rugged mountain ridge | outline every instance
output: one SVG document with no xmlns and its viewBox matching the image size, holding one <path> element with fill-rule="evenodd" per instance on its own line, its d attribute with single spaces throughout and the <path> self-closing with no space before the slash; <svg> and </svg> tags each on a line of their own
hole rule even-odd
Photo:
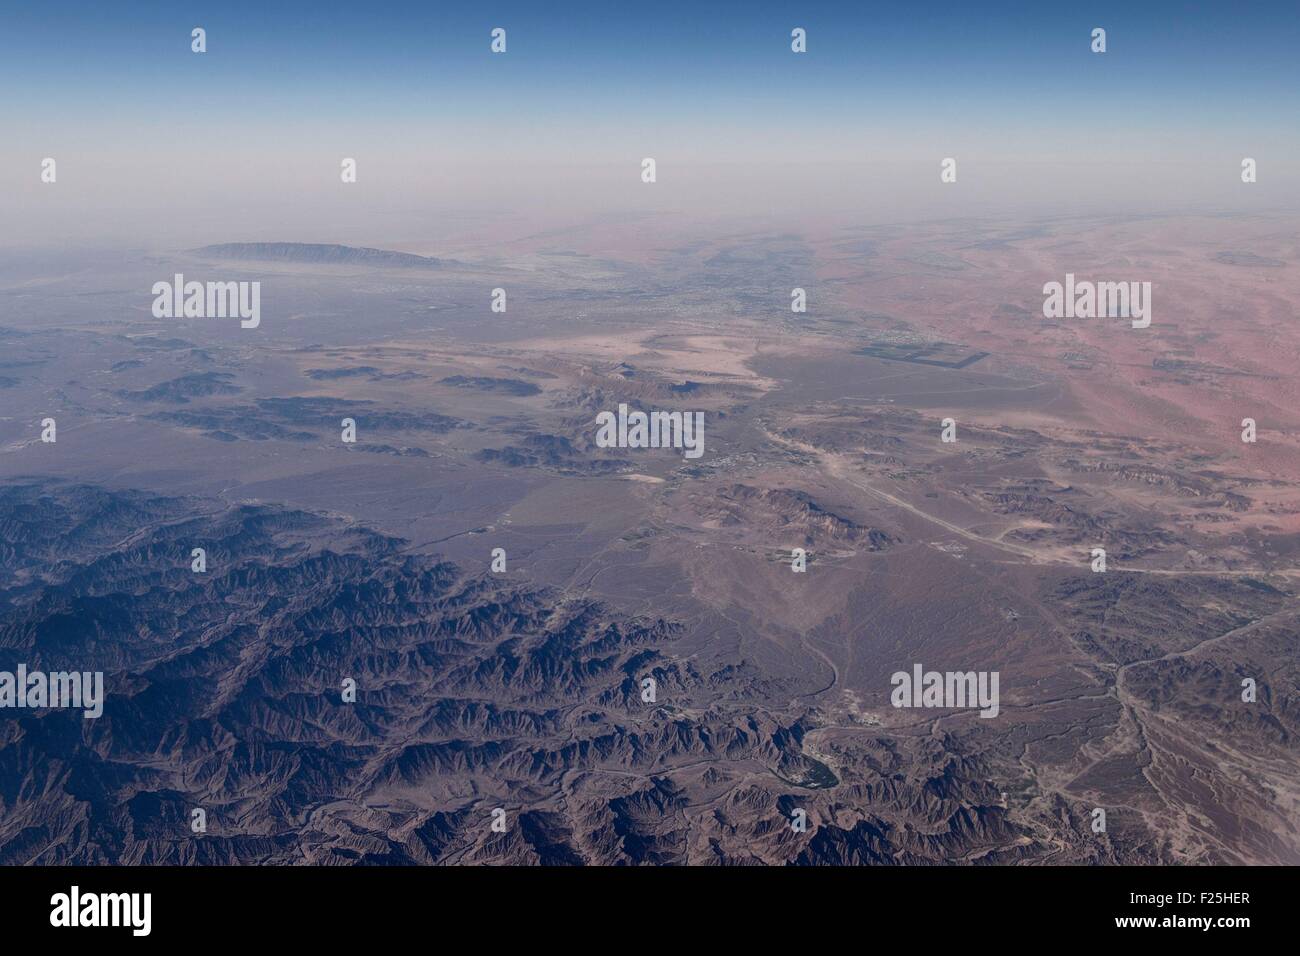
<svg viewBox="0 0 1300 956">
<path fill-rule="evenodd" d="M 1063 829 L 1081 826 L 1077 809 L 1060 804 L 1036 822 L 1016 816 L 990 779 L 1007 776 L 1006 760 L 979 740 L 904 738 L 813 743 L 822 718 L 805 706 L 771 710 L 752 687 L 772 682 L 744 660 L 711 665 L 707 656 L 678 654 L 682 622 L 620 615 L 606 607 L 464 570 L 343 519 L 259 504 L 175 498 L 54 481 L 0 486 L 0 668 L 103 670 L 107 693 L 102 717 L 88 721 L 76 710 L 8 711 L 0 725 L 0 863 L 356 864 L 360 863 L 733 864 L 1004 862 L 1061 858 Z M 1080 840 L 1068 859 L 1134 860 L 1107 842 Z M 795 808 L 808 812 L 811 830 L 799 835 L 788 824 Z M 190 570 L 191 548 L 207 549 L 207 572 Z M 641 680 L 656 680 L 657 701 L 643 700 Z M 206 832 L 191 831 L 193 810 L 205 810 Z M 504 833 L 491 828 L 496 807 L 508 814 Z M 342 698 L 346 679 L 357 682 L 355 703 Z"/>
</svg>

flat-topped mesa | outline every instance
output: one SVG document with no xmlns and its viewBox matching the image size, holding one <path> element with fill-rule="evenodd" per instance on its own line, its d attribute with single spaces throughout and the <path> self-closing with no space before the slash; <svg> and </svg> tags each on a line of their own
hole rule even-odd
<svg viewBox="0 0 1300 956">
<path fill-rule="evenodd" d="M 209 245 L 190 250 L 191 254 L 227 260 L 282 262 L 323 265 L 360 265 L 384 268 L 422 268 L 435 269 L 450 265 L 453 261 L 388 250 L 332 244 L 285 242 L 237 242 Z"/>
</svg>

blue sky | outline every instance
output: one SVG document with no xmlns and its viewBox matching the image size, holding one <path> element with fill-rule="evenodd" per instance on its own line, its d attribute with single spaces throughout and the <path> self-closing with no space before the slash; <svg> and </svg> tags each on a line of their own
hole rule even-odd
<svg viewBox="0 0 1300 956">
<path fill-rule="evenodd" d="M 25 121 L 140 117 L 182 103 L 201 111 L 269 122 L 310 109 L 333 121 L 370 122 L 470 115 L 483 110 L 517 110 L 558 122 L 627 119 L 630 109 L 651 119 L 704 120 L 719 110 L 745 122 L 763 122 L 789 109 L 817 125 L 880 118 L 978 121 L 1012 128 L 1076 110 L 1110 109 L 1119 121 L 1179 123 L 1296 121 L 1300 82 L 1300 11 L 1294 3 L 1039 3 L 796 4 L 565 3 L 478 4 L 354 2 L 9 4 L 0 33 L 0 76 L 13 114 Z M 509 52 L 503 57 L 488 54 L 488 30 L 496 25 L 508 29 Z M 809 53 L 799 58 L 789 53 L 789 30 L 797 24 L 809 30 Z M 189 52 L 189 30 L 198 24 L 208 29 L 209 53 L 200 59 Z M 1093 25 L 1108 29 L 1107 55 L 1091 55 L 1087 39 Z"/>
<path fill-rule="evenodd" d="M 512 214 L 531 203 L 539 216 L 644 207 L 687 210 L 862 209 L 878 216 L 968 214 L 1078 200 L 1089 208 L 1123 211 L 1136 201 L 1266 208 L 1300 204 L 1300 9 L 1290 3 L 784 3 L 556 3 L 220 2 L 73 2 L 53 5 L 9 3 L 0 17 L 0 182 L 10 184 L 11 217 L 30 229 L 62 237 L 78 229 L 126 229 L 129 220 L 154 234 L 166 218 L 183 215 L 218 234 L 269 210 L 318 234 L 350 215 L 382 237 L 395 217 L 448 205 Z M 935 194 L 937 162 L 946 155 L 960 158 L 962 189 Z M 340 157 L 359 158 L 359 186 L 342 199 L 337 190 Z M 1260 186 L 1243 195 L 1235 171 L 1244 155 L 1260 159 Z M 638 165 L 642 156 L 659 157 L 661 189 L 638 190 Z M 33 171 L 45 155 L 60 160 L 59 190 L 43 189 Z M 491 28 L 508 30 L 508 53 L 489 52 Z M 808 54 L 790 52 L 790 30 L 808 30 Z M 190 30 L 207 29 L 208 53 L 190 52 Z M 1089 51 L 1091 29 L 1107 29 L 1107 53 Z"/>
</svg>

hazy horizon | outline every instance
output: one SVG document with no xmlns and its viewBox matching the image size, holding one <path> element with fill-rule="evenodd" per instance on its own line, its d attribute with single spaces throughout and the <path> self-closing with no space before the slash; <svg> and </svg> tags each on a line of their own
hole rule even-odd
<svg viewBox="0 0 1300 956">
<path fill-rule="evenodd" d="M 909 11 L 830 3 L 792 9 L 749 5 L 726 12 L 673 4 L 603 13 L 591 4 L 547 14 L 523 4 L 496 5 L 473 13 L 436 11 L 417 4 L 203 5 L 133 4 L 129 13 L 78 2 L 55 18 L 37 9 L 16 10 L 0 40 L 0 81 L 10 94 L 3 109 L 4 246 L 120 242 L 171 247 L 241 239 L 411 244 L 438 242 L 447 221 L 521 219 L 571 225 L 599 216 L 649 213 L 701 218 L 765 215 L 794 223 L 802 216 L 872 223 L 950 218 L 1297 211 L 1300 205 L 1300 90 L 1293 63 L 1300 27 L 1275 4 L 1245 4 L 1217 10 L 1102 4 L 1079 14 L 1024 4 L 973 13 L 954 4 Z M 1238 174 L 1244 156 L 1258 161 L 1258 181 L 1245 190 Z M 642 157 L 656 158 L 659 181 L 649 186 L 638 179 Z M 357 182 L 343 186 L 339 166 L 344 157 L 357 160 Z M 790 31 L 806 28 L 808 53 L 792 56 Z M 957 183 L 940 184 L 939 162 L 957 159 Z M 1107 29 L 1107 53 L 1089 51 L 1092 27 Z M 489 32 L 507 29 L 507 53 L 491 54 Z M 190 52 L 190 29 L 207 30 L 207 53 Z M 57 184 L 41 182 L 41 161 L 57 160 Z"/>
</svg>

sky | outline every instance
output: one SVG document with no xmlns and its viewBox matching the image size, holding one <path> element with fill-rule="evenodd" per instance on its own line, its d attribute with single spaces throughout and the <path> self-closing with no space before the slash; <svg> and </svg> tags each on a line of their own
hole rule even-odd
<svg viewBox="0 0 1300 956">
<path fill-rule="evenodd" d="M 62 241 L 70 237 L 209 238 L 317 238 L 327 233 L 418 234 L 430 215 L 576 217 L 629 211 L 795 215 L 802 211 L 893 218 L 1147 207 L 1293 209 L 1300 192 L 1300 9 L 1293 3 L 622 3 L 148 2 L 5 4 L 0 17 L 0 208 L 15 225 L 0 241 Z M 1260 162 L 1260 180 L 1248 195 L 1237 188 L 1242 156 Z M 358 181 L 347 195 L 337 189 L 342 157 L 358 160 Z M 944 156 L 958 159 L 957 187 L 939 191 L 938 166 Z M 639 180 L 640 160 L 655 157 L 659 181 L 649 190 Z M 40 183 L 40 161 L 49 156 L 59 163 L 56 185 Z M 488 49 L 494 26 L 508 31 L 505 55 Z M 792 28 L 806 29 L 808 53 L 791 53 Z M 1092 28 L 1107 29 L 1107 53 L 1090 51 Z M 207 53 L 192 53 L 190 31 L 207 30 Z"/>
</svg>

